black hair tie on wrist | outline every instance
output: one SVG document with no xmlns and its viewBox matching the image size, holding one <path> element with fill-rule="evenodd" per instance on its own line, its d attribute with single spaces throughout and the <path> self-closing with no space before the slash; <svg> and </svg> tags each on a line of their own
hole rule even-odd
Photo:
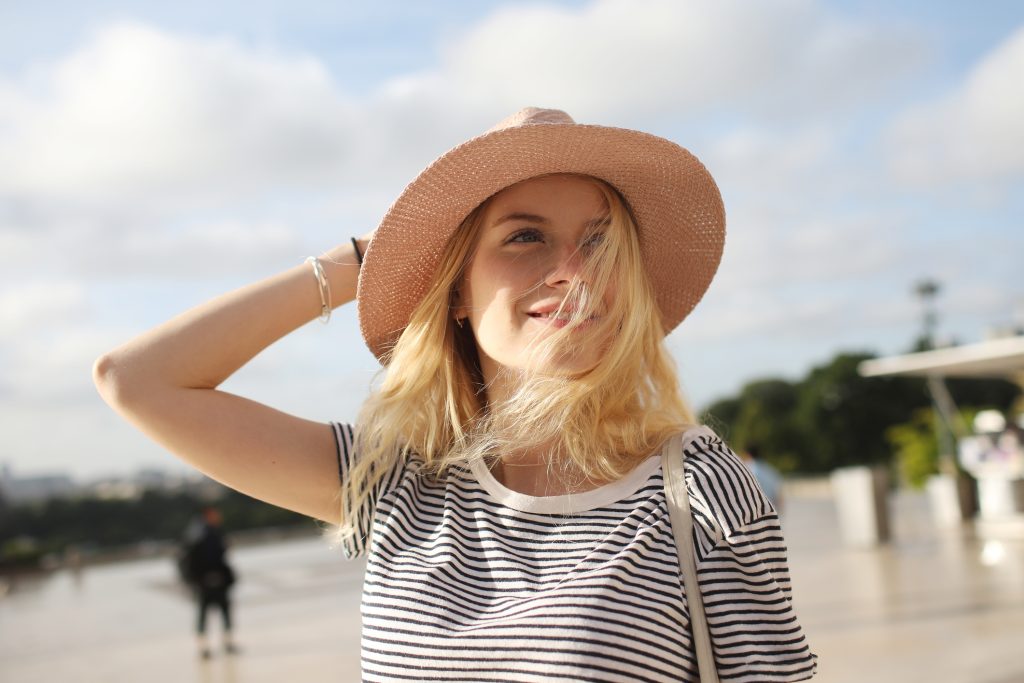
<svg viewBox="0 0 1024 683">
<path fill-rule="evenodd" d="M 353 246 L 357 260 L 359 265 L 362 265 L 363 258 L 358 245 L 357 238 L 351 237 L 351 242 Z"/>
</svg>

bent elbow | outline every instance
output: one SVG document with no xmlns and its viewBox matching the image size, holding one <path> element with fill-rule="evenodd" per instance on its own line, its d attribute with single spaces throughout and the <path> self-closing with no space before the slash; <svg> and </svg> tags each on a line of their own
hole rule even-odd
<svg viewBox="0 0 1024 683">
<path fill-rule="evenodd" d="M 102 398 L 110 405 L 114 405 L 122 391 L 118 365 L 115 357 L 108 353 L 97 358 L 92 367 L 92 376 L 94 384 Z"/>
</svg>

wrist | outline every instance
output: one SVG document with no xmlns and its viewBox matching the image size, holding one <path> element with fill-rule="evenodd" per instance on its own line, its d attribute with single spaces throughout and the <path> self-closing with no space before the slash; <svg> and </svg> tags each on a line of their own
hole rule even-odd
<svg viewBox="0 0 1024 683">
<path fill-rule="evenodd" d="M 345 242 L 323 253 L 319 258 L 331 292 L 331 302 L 333 309 L 355 299 L 360 266 L 355 251 L 351 242 Z M 365 248 L 365 242 L 359 239 L 359 245 L 361 250 Z"/>
<path fill-rule="evenodd" d="M 321 304 L 321 309 L 319 318 L 322 323 L 326 323 L 329 321 L 333 308 L 331 288 L 323 265 L 317 257 L 309 256 L 305 261 L 311 268 L 319 289 Z"/>
</svg>

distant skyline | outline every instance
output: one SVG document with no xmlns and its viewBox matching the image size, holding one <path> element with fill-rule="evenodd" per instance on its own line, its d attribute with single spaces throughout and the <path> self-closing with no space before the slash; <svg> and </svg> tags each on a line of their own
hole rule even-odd
<svg viewBox="0 0 1024 683">
<path fill-rule="evenodd" d="M 723 190 L 728 226 L 725 257 L 706 298 L 667 342 L 678 363 L 685 392 L 698 409 L 761 376 L 795 379 L 840 351 L 905 352 L 922 328 L 914 282 L 927 277 L 940 281 L 938 336 L 979 341 L 987 327 L 1024 324 L 1024 88 L 1024 11 L 1019 2 L 963 3 L 787 0 L 776 2 L 641 0 L 550 2 L 205 2 L 153 3 L 103 0 L 93 3 L 9 3 L 0 10 L 0 406 L 0 457 L 19 477 L 61 471 L 81 480 L 151 468 L 189 470 L 104 405 L 91 383 L 91 364 L 101 353 L 209 298 L 279 272 L 373 227 L 405 184 L 433 158 L 526 104 L 566 109 L 577 121 L 642 129 L 677 141 L 705 162 Z M 222 388 L 313 420 L 353 420 L 378 365 L 361 340 L 353 305 L 337 310 L 327 327 L 314 322 L 266 350 Z"/>
</svg>

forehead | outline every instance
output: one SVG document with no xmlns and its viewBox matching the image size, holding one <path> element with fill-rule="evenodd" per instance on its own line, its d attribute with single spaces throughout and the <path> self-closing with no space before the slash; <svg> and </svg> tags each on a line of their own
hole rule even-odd
<svg viewBox="0 0 1024 683">
<path fill-rule="evenodd" d="M 510 213 L 528 213 L 548 217 L 556 217 L 582 213 L 598 215 L 607 211 L 607 203 L 595 180 L 579 176 L 567 175 L 553 175 L 529 179 L 506 188 L 492 197 L 486 210 L 484 220 L 488 225 Z"/>
</svg>

